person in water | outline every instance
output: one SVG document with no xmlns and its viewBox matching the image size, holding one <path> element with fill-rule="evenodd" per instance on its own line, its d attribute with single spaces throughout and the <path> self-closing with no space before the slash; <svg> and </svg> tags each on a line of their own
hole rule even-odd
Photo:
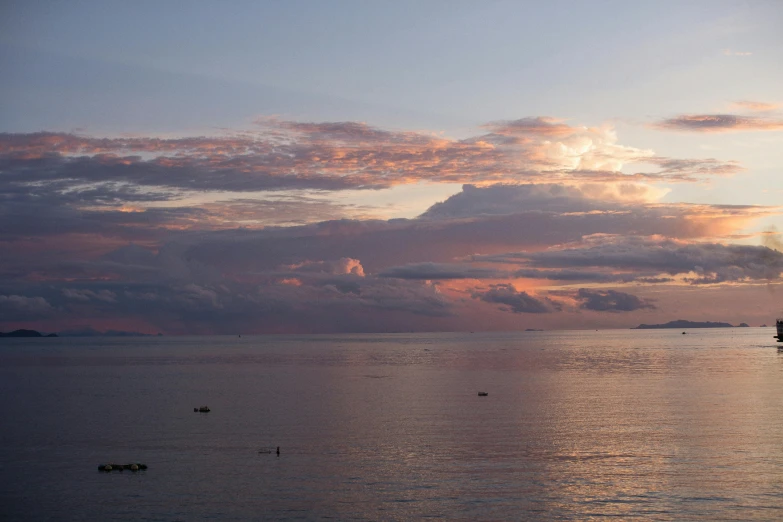
<svg viewBox="0 0 783 522">
<path fill-rule="evenodd" d="M 280 454 L 280 448 L 278 445 L 276 452 L 277 456 L 281 455 Z"/>
</svg>

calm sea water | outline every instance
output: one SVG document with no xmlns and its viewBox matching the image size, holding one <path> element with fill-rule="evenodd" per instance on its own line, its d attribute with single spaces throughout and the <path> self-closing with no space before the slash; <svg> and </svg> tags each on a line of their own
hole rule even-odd
<svg viewBox="0 0 783 522">
<path fill-rule="evenodd" d="M 11 520 L 230 520 L 273 519 L 404 520 L 427 517 L 455 520 L 633 518 L 669 520 L 783 519 L 783 352 L 778 352 L 771 328 L 732 329 L 633 331 L 313 336 L 189 337 L 114 339 L 5 339 L 0 342 L 0 388 L 3 414 L 0 429 L 0 518 Z M 99 473 L 98 463 L 146 462 L 145 472 Z M 259 449 L 281 446 L 281 455 L 259 454 Z M 210 414 L 193 413 L 193 406 L 210 405 Z"/>
</svg>

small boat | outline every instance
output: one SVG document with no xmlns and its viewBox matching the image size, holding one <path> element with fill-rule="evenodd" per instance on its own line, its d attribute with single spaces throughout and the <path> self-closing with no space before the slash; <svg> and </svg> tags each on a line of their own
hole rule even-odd
<svg viewBox="0 0 783 522">
<path fill-rule="evenodd" d="M 488 392 L 480 392 L 482 391 L 478 392 L 478 396 L 488 396 Z"/>
<path fill-rule="evenodd" d="M 779 342 L 783 342 L 783 319 L 777 319 L 776 322 L 776 331 L 777 335 L 775 337 L 778 341 Z"/>
<path fill-rule="evenodd" d="M 209 412 L 211 411 L 209 407 L 207 406 L 202 406 L 198 408 L 194 408 L 194 412 Z"/>
</svg>

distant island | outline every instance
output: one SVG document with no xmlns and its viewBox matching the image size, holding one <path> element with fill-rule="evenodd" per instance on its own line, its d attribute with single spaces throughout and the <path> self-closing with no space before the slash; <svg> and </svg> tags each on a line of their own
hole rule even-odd
<svg viewBox="0 0 783 522">
<path fill-rule="evenodd" d="M 78 329 L 66 330 L 56 333 L 44 334 L 35 330 L 25 329 L 20 329 L 6 333 L 0 332 L 0 338 L 8 337 L 15 338 L 61 337 L 145 337 L 152 336 L 152 334 L 130 331 L 113 330 L 99 331 L 93 329 L 89 327 L 83 327 Z M 157 336 L 163 335 L 158 333 Z"/>
<path fill-rule="evenodd" d="M 7 333 L 0 332 L 0 338 L 5 337 L 25 337 L 29 338 L 38 337 L 58 337 L 57 333 L 53 333 L 46 335 L 34 330 L 23 329 L 20 329 Z"/>
<path fill-rule="evenodd" d="M 675 320 L 664 324 L 655 324 L 651 325 L 643 324 L 631 329 L 665 329 L 669 328 L 674 329 L 701 328 L 734 328 L 735 326 L 729 323 L 723 322 L 698 322 L 683 320 Z M 736 327 L 749 327 L 749 325 L 745 323 L 741 323 Z"/>
<path fill-rule="evenodd" d="M 59 331 L 59 335 L 63 337 L 141 337 L 152 336 L 149 334 L 133 331 L 111 330 L 99 331 L 88 326 L 78 327 L 74 329 Z"/>
</svg>

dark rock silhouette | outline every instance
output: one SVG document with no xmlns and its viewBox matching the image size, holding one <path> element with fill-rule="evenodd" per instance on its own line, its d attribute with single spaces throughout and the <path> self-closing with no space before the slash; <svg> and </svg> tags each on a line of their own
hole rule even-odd
<svg viewBox="0 0 783 522">
<path fill-rule="evenodd" d="M 677 320 L 662 324 L 652 324 L 654 325 L 641 324 L 633 329 L 658 329 L 671 328 L 675 329 L 688 328 L 733 328 L 733 324 L 722 322 L 696 322 L 684 320 Z M 741 326 L 747 326 L 744 322 Z"/>
<path fill-rule="evenodd" d="M 58 335 L 54 333 L 46 335 L 44 335 L 39 332 L 34 330 L 23 329 L 19 329 L 8 333 L 4 333 L 0 332 L 0 338 L 5 337 L 26 337 L 30 338 L 35 337 L 58 337 Z"/>
</svg>

